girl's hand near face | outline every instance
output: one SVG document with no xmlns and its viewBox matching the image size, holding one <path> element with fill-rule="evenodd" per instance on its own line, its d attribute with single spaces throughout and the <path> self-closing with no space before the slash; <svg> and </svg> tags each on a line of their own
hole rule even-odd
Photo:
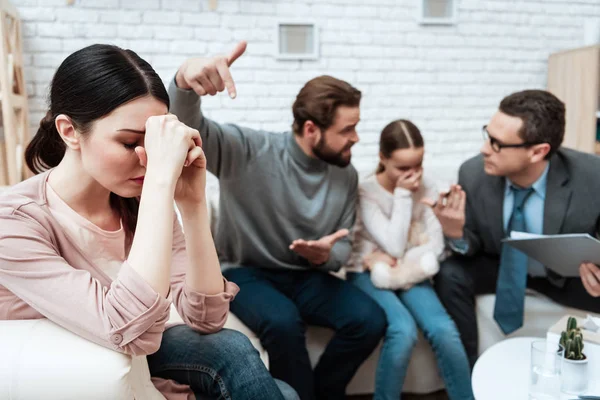
<svg viewBox="0 0 600 400">
<path fill-rule="evenodd" d="M 420 186 L 422 175 L 422 168 L 418 168 L 417 170 L 412 169 L 407 172 L 403 174 L 397 179 L 396 183 L 396 187 L 404 188 L 405 189 L 414 192 L 418 190 Z"/>
</svg>

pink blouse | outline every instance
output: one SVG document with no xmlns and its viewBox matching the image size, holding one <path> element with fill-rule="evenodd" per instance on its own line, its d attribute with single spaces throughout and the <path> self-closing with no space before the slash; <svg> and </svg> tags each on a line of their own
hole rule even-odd
<svg viewBox="0 0 600 400">
<path fill-rule="evenodd" d="M 230 303 L 239 289 L 235 284 L 225 281 L 223 294 L 208 295 L 195 291 L 186 285 L 185 277 L 188 261 L 183 233 L 174 212 L 173 223 L 173 245 L 171 271 L 171 289 L 168 298 L 160 297 L 124 260 L 120 267 L 100 265 L 97 252 L 81 248 L 71 229 L 65 229 L 57 219 L 55 207 L 49 208 L 46 183 L 49 172 L 44 172 L 14 186 L 0 196 L 0 320 L 36 319 L 45 318 L 99 345 L 130 355 L 149 355 L 158 350 L 169 316 L 169 309 L 172 301 L 185 324 L 202 333 L 218 332 L 226 321 Z M 188 387 L 152 380 L 168 400 L 194 398 Z"/>
</svg>

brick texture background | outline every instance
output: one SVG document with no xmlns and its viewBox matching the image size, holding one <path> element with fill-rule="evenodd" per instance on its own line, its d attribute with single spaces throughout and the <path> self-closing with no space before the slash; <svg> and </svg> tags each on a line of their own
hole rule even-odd
<svg viewBox="0 0 600 400">
<path fill-rule="evenodd" d="M 368 2 L 355 0 L 217 0 L 217 10 L 209 10 L 208 0 L 77 0 L 70 6 L 67 0 L 13 0 L 22 17 L 27 84 L 30 98 L 30 120 L 34 132 L 46 108 L 45 100 L 49 83 L 57 66 L 71 52 L 92 43 L 112 43 L 132 49 L 150 62 L 167 83 L 185 57 L 211 55 L 227 51 L 240 39 L 249 41 L 247 52 L 234 66 L 233 75 L 237 82 L 239 97 L 233 101 L 224 95 L 206 99 L 204 106 L 206 115 L 215 120 L 282 132 L 288 130 L 292 122 L 291 105 L 300 87 L 310 78 L 323 74 L 330 74 L 350 82 L 363 92 L 362 121 L 359 127 L 361 142 L 355 147 L 353 163 L 363 175 L 376 166 L 379 132 L 390 120 L 408 117 L 420 127 L 426 139 L 426 170 L 444 180 L 453 180 L 461 162 L 478 151 L 481 144 L 480 128 L 494 111 L 503 96 L 524 88 L 544 88 L 546 84 L 547 58 L 552 52 L 581 46 L 585 18 L 600 18 L 600 0 L 458 0 L 457 24 L 446 26 L 431 26 L 418 24 L 419 0 L 372 0 Z M 320 32 L 319 59 L 314 61 L 282 61 L 274 58 L 276 22 L 290 18 L 317 22 Z"/>
</svg>

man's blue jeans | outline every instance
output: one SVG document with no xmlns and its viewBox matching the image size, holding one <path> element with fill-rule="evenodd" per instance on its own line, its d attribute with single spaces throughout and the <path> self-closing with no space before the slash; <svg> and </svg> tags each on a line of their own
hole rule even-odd
<svg viewBox="0 0 600 400">
<path fill-rule="evenodd" d="M 258 336 L 269 355 L 271 373 L 275 378 L 285 381 L 295 389 L 303 400 L 321 399 L 340 400 L 345 399 L 345 389 L 360 365 L 369 356 L 380 341 L 385 331 L 385 316 L 382 310 L 370 297 L 354 286 L 323 271 L 313 270 L 270 270 L 246 266 L 227 270 L 223 273 L 227 279 L 237 284 L 241 289 L 231 305 L 232 312 Z M 306 346 L 305 329 L 307 324 L 327 327 L 335 330 L 335 335 L 326 348 L 313 373 Z"/>
<path fill-rule="evenodd" d="M 238 400 L 297 400 L 298 398 L 292 388 L 282 382 L 276 383 L 260 358 L 258 353 L 245 335 L 237 331 L 225 329 L 213 334 L 203 335 L 183 324 L 170 328 L 164 332 L 160 348 L 157 352 L 147 357 L 151 376 L 174 380 L 179 383 L 189 385 L 198 399 Z"/>
<path fill-rule="evenodd" d="M 374 400 L 399 400 L 412 352 L 417 340 L 418 329 L 422 330 L 425 337 L 430 343 L 435 354 L 441 374 L 445 382 L 448 395 L 451 400 L 467 400 L 474 399 L 471 384 L 469 362 L 456 326 L 442 305 L 429 281 L 423 282 L 406 291 L 401 290 L 395 291 L 378 289 L 373 285 L 368 272 L 361 273 L 349 273 L 347 279 L 373 298 L 383 309 L 386 314 L 388 325 L 376 372 L 376 386 Z"/>
</svg>

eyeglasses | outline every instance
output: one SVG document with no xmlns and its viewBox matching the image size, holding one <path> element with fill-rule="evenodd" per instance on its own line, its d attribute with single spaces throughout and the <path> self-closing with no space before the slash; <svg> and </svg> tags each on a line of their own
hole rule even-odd
<svg viewBox="0 0 600 400">
<path fill-rule="evenodd" d="M 541 143 L 532 143 L 526 142 L 518 144 L 503 144 L 497 139 L 490 135 L 487 129 L 487 125 L 482 126 L 482 134 L 485 141 L 489 141 L 491 147 L 494 152 L 498 153 L 504 148 L 524 148 L 532 146 Z"/>
</svg>

